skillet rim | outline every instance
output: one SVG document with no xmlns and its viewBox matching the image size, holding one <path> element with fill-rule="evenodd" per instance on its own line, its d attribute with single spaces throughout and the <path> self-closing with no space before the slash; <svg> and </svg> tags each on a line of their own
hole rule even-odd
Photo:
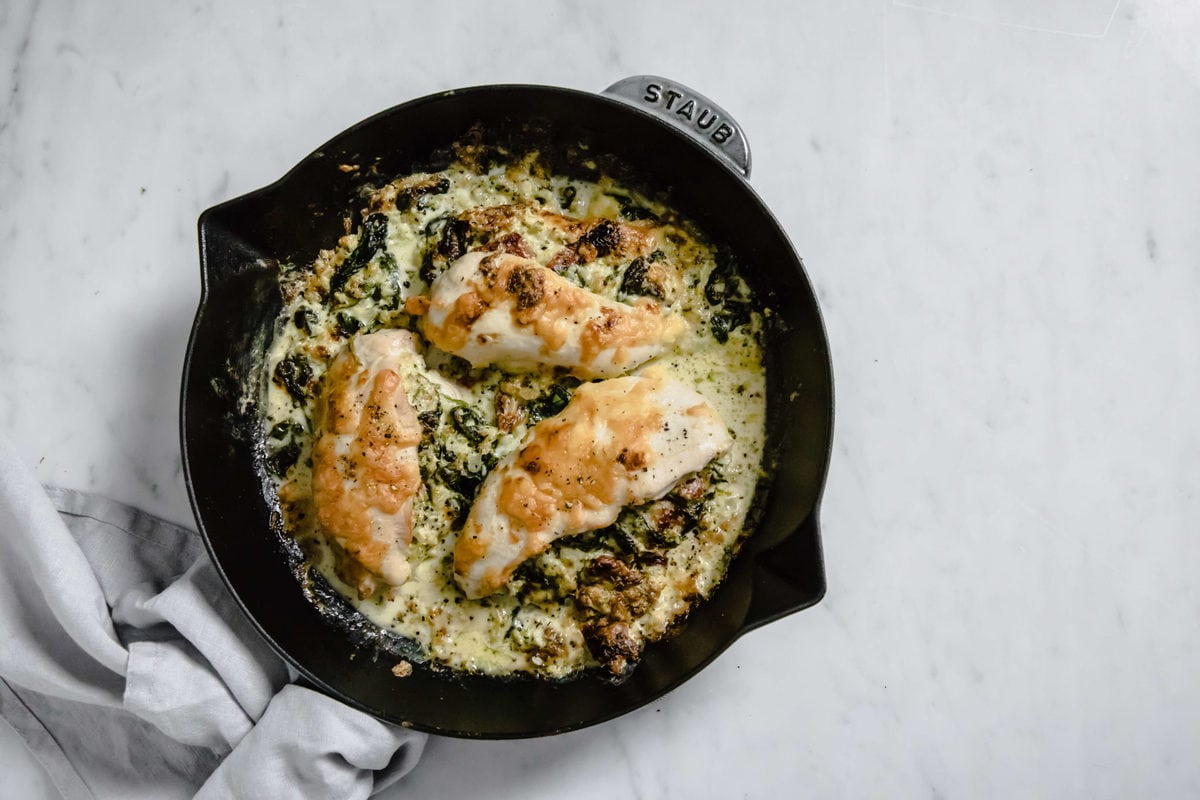
<svg viewBox="0 0 1200 800">
<path fill-rule="evenodd" d="M 551 85 L 517 84 L 483 84 L 431 93 L 378 111 L 340 131 L 298 161 L 275 181 L 205 209 L 197 220 L 201 270 L 201 290 L 184 357 L 180 404 L 180 443 L 184 478 L 190 504 L 210 560 L 243 614 L 279 657 L 299 673 L 301 686 L 307 681 L 310 687 L 373 716 L 412 729 L 440 735 L 472 739 L 507 739 L 538 738 L 585 728 L 622 716 L 656 701 L 681 686 L 714 661 L 746 633 L 822 601 L 827 590 L 819 524 L 819 514 L 831 464 L 836 405 L 832 357 L 827 329 L 811 278 L 786 230 L 747 179 L 712 151 L 684 131 L 632 102 L 607 94 Z M 193 387 L 192 365 L 202 321 L 209 302 L 214 280 L 209 268 L 209 240 L 214 218 L 234 207 L 265 198 L 280 190 L 302 169 L 325 156 L 339 142 L 389 116 L 454 97 L 513 91 L 564 94 L 608 106 L 611 113 L 631 113 L 669 133 L 678 145 L 693 148 L 739 184 L 760 215 L 768 222 L 795 258 L 798 277 L 812 298 L 813 315 L 828 391 L 827 424 L 822 432 L 825 442 L 816 479 L 812 507 L 799 525 L 780 542 L 793 538 L 805 526 L 812 526 L 820 588 L 802 604 L 781 607 L 752 618 L 749 610 L 743 623 L 691 668 L 679 674 L 667 686 L 650 691 L 631 706 L 617 705 L 606 712 L 578 722 L 539 730 L 505 732 L 464 730 L 407 720 L 366 703 L 324 681 L 280 643 L 250 611 L 219 558 L 201 512 L 189 457 L 187 403 Z M 744 546 L 738 558 L 755 560 L 765 551 Z M 497 683 L 509 682 L 497 677 Z"/>
</svg>

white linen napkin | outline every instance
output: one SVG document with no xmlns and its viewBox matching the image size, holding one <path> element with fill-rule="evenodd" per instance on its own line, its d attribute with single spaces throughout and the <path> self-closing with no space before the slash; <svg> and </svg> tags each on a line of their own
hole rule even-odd
<svg viewBox="0 0 1200 800">
<path fill-rule="evenodd" d="M 416 765 L 427 736 L 390 725 L 314 691 L 289 683 L 288 671 L 243 616 L 214 569 L 197 534 L 113 501 L 74 491 L 43 488 L 0 435 L 0 714 L 18 731 L 65 798 L 285 797 L 304 798 L 365 798 L 396 781 Z"/>
</svg>

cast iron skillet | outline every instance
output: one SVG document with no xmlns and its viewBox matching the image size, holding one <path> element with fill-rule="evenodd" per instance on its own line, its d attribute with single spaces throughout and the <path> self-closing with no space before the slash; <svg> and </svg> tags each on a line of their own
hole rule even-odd
<svg viewBox="0 0 1200 800">
<path fill-rule="evenodd" d="M 666 79 L 644 76 L 619 82 L 604 95 L 541 86 L 486 86 L 437 94 L 388 109 L 335 137 L 272 185 L 209 209 L 199 219 L 202 292 L 184 367 L 181 413 L 182 460 L 193 509 L 211 557 L 246 614 L 272 646 L 316 688 L 381 718 L 425 731 L 451 736 L 497 738 L 550 735 L 607 720 L 650 702 L 684 682 L 745 632 L 818 602 L 826 591 L 816 515 L 829 460 L 832 431 L 832 377 L 828 346 L 813 290 L 784 232 L 747 183 L 750 153 L 739 128 L 724 111 L 697 93 Z M 665 193 L 668 201 L 736 255 L 761 299 L 774 311 L 767 337 L 769 458 L 776 462 L 771 486 L 760 490 L 759 523 L 712 598 L 694 611 L 678 636 L 649 646 L 632 677 L 617 685 L 590 676 L 559 683 L 531 679 L 507 680 L 418 669 L 408 678 L 395 678 L 388 640 L 344 608 L 338 624 L 306 598 L 292 570 L 297 553 L 280 534 L 277 507 L 261 476 L 262 435 L 251 403 L 261 379 L 261 358 L 281 303 L 276 283 L 277 261 L 307 261 L 341 234 L 343 214 L 356 207 L 363 176 L 338 169 L 348 163 L 372 166 L 380 182 L 411 171 L 478 122 L 485 131 L 537 119 L 550 148 L 587 139 L 594 154 L 614 154 L 646 189 Z"/>
</svg>

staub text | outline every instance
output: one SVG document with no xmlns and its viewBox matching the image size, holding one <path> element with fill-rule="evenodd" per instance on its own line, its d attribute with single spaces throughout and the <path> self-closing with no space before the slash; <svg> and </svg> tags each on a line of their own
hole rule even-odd
<svg viewBox="0 0 1200 800">
<path fill-rule="evenodd" d="M 698 104 L 696 100 L 674 89 L 664 87 L 657 83 L 647 83 L 643 96 L 643 101 L 656 105 L 660 105 L 672 113 L 689 121 L 694 128 L 706 133 L 711 129 L 709 136 L 715 144 L 724 144 L 732 135 L 734 131 L 732 127 L 720 119 L 718 114 L 712 109 Z"/>
</svg>

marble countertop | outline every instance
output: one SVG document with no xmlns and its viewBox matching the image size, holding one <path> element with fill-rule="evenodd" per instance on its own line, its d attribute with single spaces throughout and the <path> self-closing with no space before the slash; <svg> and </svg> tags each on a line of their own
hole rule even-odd
<svg viewBox="0 0 1200 800">
<path fill-rule="evenodd" d="M 204 208 L 273 181 L 313 148 L 353 122 L 400 101 L 452 87 L 512 81 L 597 90 L 626 75 L 657 72 L 689 84 L 726 107 L 746 128 L 754 155 L 753 184 L 789 232 L 819 293 L 833 350 L 838 404 L 834 455 L 823 510 L 829 594 L 820 605 L 751 633 L 690 682 L 646 709 L 591 729 L 539 741 L 432 741 L 419 768 L 387 796 L 534 798 L 843 796 L 848 797 L 1171 797 L 1200 795 L 1200 529 L 1200 18 L 1187 0 L 926 0 L 781 4 L 519 3 L 366 4 L 71 2 L 7 0 L 0 14 L 0 427 L 45 482 L 96 491 L 191 525 L 178 451 L 177 398 L 184 347 L 199 293 L 195 219 Z M 0 730 L 0 770 L 22 796 L 55 796 L 10 730 Z"/>
</svg>

